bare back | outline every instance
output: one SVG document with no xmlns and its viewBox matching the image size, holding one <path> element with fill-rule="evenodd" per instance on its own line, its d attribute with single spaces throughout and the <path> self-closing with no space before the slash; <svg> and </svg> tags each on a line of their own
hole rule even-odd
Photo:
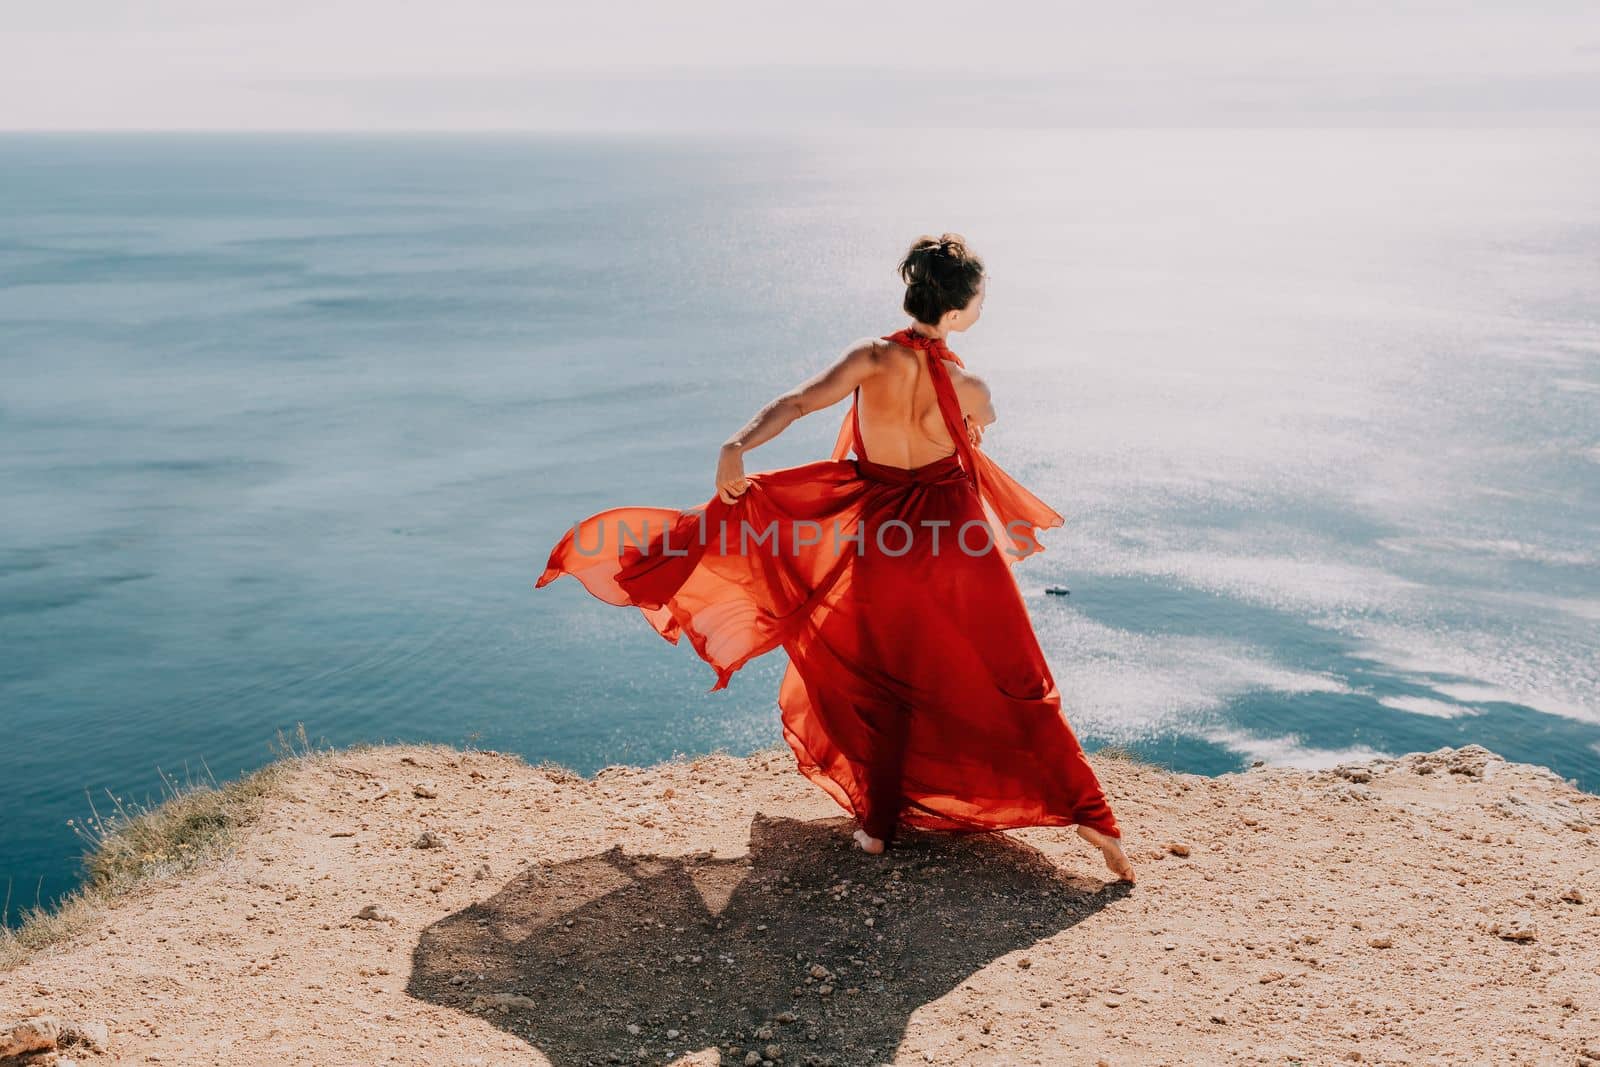
<svg viewBox="0 0 1600 1067">
<path fill-rule="evenodd" d="M 907 468 L 923 466 L 957 451 L 939 408 L 936 391 L 925 364 L 927 357 L 922 352 L 888 341 L 877 341 L 879 370 L 861 383 L 858 419 L 867 456 L 876 463 Z M 992 412 L 985 412 L 988 391 L 978 379 L 947 363 L 964 414 L 984 425 L 992 419 Z"/>
</svg>

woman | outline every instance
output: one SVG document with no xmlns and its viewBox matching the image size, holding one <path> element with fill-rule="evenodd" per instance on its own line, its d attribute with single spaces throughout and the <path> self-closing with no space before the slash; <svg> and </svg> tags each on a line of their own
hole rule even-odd
<svg viewBox="0 0 1600 1067">
<path fill-rule="evenodd" d="M 717 670 L 716 691 L 750 658 L 782 645 L 790 660 L 779 694 L 784 736 L 804 773 L 860 821 L 854 840 L 866 853 L 883 853 L 900 825 L 952 831 L 986 831 L 1034 825 L 1074 825 L 1126 882 L 1135 878 L 1101 786 L 1060 709 L 1060 698 L 1009 565 L 1040 549 L 1034 535 L 1062 518 L 1012 479 L 980 450 L 983 429 L 996 419 L 987 387 L 947 347 L 946 338 L 978 322 L 985 294 L 984 266 L 956 233 L 916 240 L 900 264 L 909 327 L 852 345 L 832 366 L 769 403 L 721 447 L 714 497 L 699 509 L 617 507 L 578 522 L 553 550 L 538 587 L 568 573 L 609 604 L 634 604 L 668 641 L 688 635 L 697 653 Z M 830 460 L 746 475 L 742 457 L 802 417 L 854 394 Z"/>
</svg>

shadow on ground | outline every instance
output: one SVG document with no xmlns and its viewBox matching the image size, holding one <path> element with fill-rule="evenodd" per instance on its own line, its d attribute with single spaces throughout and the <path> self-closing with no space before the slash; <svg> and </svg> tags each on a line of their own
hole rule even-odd
<svg viewBox="0 0 1600 1067">
<path fill-rule="evenodd" d="M 715 1048 L 723 1063 L 743 1064 L 748 1053 L 778 1044 L 783 1065 L 854 1065 L 890 1061 L 914 1010 L 942 996 L 998 957 L 1056 934 L 1124 895 L 1128 887 L 1071 878 L 1036 850 L 1003 834 L 957 835 L 907 832 L 885 857 L 868 857 L 848 843 L 853 823 L 841 818 L 804 822 L 755 816 L 747 857 L 626 855 L 619 849 L 560 864 L 531 866 L 492 897 L 427 927 L 414 952 L 409 994 L 419 999 L 479 1015 L 541 1051 L 554 1065 L 660 1062 Z"/>
</svg>

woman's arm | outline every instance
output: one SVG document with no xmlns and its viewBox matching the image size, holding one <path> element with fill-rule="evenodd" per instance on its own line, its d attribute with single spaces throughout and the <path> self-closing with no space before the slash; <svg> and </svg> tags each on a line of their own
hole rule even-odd
<svg viewBox="0 0 1600 1067">
<path fill-rule="evenodd" d="M 726 503 L 731 503 L 749 487 L 744 474 L 742 457 L 744 453 L 774 438 L 801 416 L 834 405 L 881 368 L 879 342 L 868 340 L 854 345 L 829 367 L 769 402 L 748 422 L 725 441 L 720 450 L 716 478 L 717 496 Z"/>
<path fill-rule="evenodd" d="M 970 442 L 974 445 L 980 445 L 984 429 L 995 421 L 997 417 L 993 406 L 991 392 L 983 380 L 959 368 L 952 367 L 951 376 L 963 414 Z"/>
</svg>

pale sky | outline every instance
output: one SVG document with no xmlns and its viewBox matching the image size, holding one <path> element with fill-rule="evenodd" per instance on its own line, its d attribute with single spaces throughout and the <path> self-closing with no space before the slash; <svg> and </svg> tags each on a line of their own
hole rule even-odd
<svg viewBox="0 0 1600 1067">
<path fill-rule="evenodd" d="M 1600 15 L 1595 3 L 1372 3 L 1277 0 L 1255 3 L 1034 3 L 873 0 L 790 2 L 540 2 L 363 0 L 0 0 L 0 129 L 372 129 L 376 130 L 639 129 L 1116 125 L 1600 125 Z"/>
</svg>

